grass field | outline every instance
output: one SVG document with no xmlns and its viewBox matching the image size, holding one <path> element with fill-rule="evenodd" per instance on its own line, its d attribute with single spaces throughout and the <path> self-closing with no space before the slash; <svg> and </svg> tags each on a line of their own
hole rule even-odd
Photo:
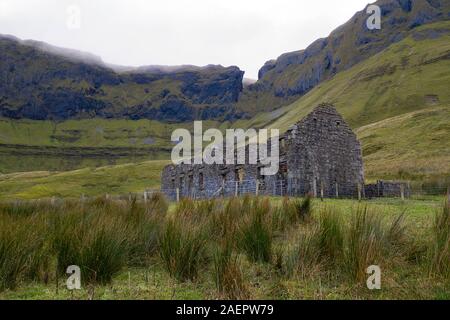
<svg viewBox="0 0 450 320">
<path fill-rule="evenodd" d="M 323 202 L 277 198 L 203 202 L 194 203 L 186 201 L 168 206 L 161 198 L 156 197 L 146 206 L 133 202 L 111 202 L 100 199 L 82 204 L 78 203 L 0 205 L 0 227 L 3 239 L 0 243 L 0 299 L 215 299 L 219 298 L 270 299 L 450 299 L 449 241 L 450 215 L 448 208 L 443 210 L 443 198 L 426 198 L 419 200 L 380 199 L 375 201 L 327 200 Z M 79 264 L 82 269 L 82 289 L 71 294 L 65 286 L 64 264 Z M 367 290 L 365 268 L 371 264 L 379 265 L 382 271 L 381 290 Z M 91 248 L 95 248 L 99 261 L 91 253 Z M 89 229 L 81 228 L 87 223 Z"/>
<path fill-rule="evenodd" d="M 36 172 L 15 173 L 3 175 L 0 175 L 0 200 L 27 199 L 34 199 L 55 197 L 62 198 L 79 198 L 84 195 L 93 197 L 107 194 L 114 195 L 121 195 L 142 192 L 147 189 L 159 189 L 161 170 L 170 161 L 149 161 L 136 164 L 129 164 L 109 166 L 97 168 L 87 168 L 65 172 L 50 172 L 46 171 Z"/>
</svg>

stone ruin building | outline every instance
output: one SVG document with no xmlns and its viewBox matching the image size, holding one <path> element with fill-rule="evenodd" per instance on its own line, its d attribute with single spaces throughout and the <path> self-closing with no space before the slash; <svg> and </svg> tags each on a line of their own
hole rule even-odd
<svg viewBox="0 0 450 320">
<path fill-rule="evenodd" d="M 252 194 L 282 196 L 302 196 L 309 194 L 319 197 L 357 197 L 364 193 L 364 176 L 361 146 L 355 134 L 334 107 L 328 104 L 321 104 L 303 119 L 291 127 L 285 134 L 280 136 L 279 141 L 280 164 L 278 174 L 271 176 L 261 176 L 261 164 L 228 165 L 184 164 L 167 166 L 163 169 L 161 191 L 170 199 L 186 197 L 201 199 L 223 196 L 234 196 L 248 193 Z"/>
</svg>

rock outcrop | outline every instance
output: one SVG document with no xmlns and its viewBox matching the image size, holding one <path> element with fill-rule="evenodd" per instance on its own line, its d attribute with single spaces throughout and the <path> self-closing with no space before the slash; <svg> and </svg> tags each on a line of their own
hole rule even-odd
<svg viewBox="0 0 450 320">
<path fill-rule="evenodd" d="M 401 40 L 413 29 L 427 23 L 450 19 L 450 2 L 443 0 L 380 0 L 375 3 L 381 8 L 381 30 L 368 30 L 366 22 L 369 15 L 365 9 L 355 14 L 349 21 L 332 32 L 327 38 L 317 40 L 304 50 L 286 53 L 274 60 L 269 61 L 260 69 L 258 82 L 248 87 L 242 95 L 252 97 L 252 103 L 258 106 L 253 111 L 268 111 L 296 100 L 321 82 L 332 77 L 337 73 L 347 69 Z M 240 108 L 245 109 L 250 107 L 246 104 L 241 104 Z"/>
<path fill-rule="evenodd" d="M 12 118 L 26 118 L 40 120 L 48 119 L 61 120 L 72 118 L 88 118 L 93 117 L 138 119 L 145 118 L 166 121 L 189 121 L 195 119 L 234 119 L 238 113 L 234 111 L 233 106 L 237 101 L 242 88 L 243 72 L 236 67 L 225 67 L 213 65 L 202 67 L 189 66 L 171 67 L 161 67 L 121 68 L 104 64 L 100 58 L 75 51 L 53 47 L 44 43 L 32 41 L 24 41 L 8 36 L 0 36 L 0 116 Z"/>
</svg>

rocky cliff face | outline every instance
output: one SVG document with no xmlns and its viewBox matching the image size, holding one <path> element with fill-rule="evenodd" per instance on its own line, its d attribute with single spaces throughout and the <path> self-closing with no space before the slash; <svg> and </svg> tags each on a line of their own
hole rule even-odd
<svg viewBox="0 0 450 320">
<path fill-rule="evenodd" d="M 275 60 L 270 60 L 260 69 L 258 82 L 247 88 L 243 95 L 249 97 L 241 103 L 240 108 L 253 113 L 261 111 L 267 111 L 289 103 L 303 95 L 323 81 L 332 77 L 337 73 L 347 69 L 403 39 L 410 30 L 427 23 L 450 19 L 450 1 L 446 0 L 379 0 L 375 4 L 381 7 L 382 21 L 381 30 L 369 30 L 366 25 L 367 18 L 371 15 L 366 13 L 366 9 L 357 13 L 345 24 L 335 30 L 326 38 L 317 40 L 304 50 L 283 54 Z M 250 100 L 255 105 L 250 107 Z"/>
<path fill-rule="evenodd" d="M 369 14 L 364 10 L 357 13 L 345 24 L 335 30 L 326 38 L 317 40 L 304 50 L 286 53 L 275 60 L 268 61 L 259 71 L 259 81 L 243 86 L 243 72 L 237 67 L 208 66 L 204 67 L 187 66 L 173 67 L 154 66 L 137 68 L 129 68 L 105 65 L 100 58 L 84 53 L 53 47 L 40 42 L 24 41 L 9 36 L 0 36 L 0 116 L 12 118 L 48 119 L 90 118 L 94 117 L 139 119 L 145 118 L 171 122 L 191 121 L 197 119 L 233 120 L 254 115 L 262 111 L 270 111 L 293 102 L 322 82 L 372 56 L 404 38 L 409 31 L 423 24 L 450 19 L 450 0 L 380 0 L 375 3 L 381 7 L 382 15 L 381 30 L 368 30 L 366 24 Z"/>
<path fill-rule="evenodd" d="M 243 72 L 236 67 L 226 67 L 210 65 L 205 67 L 184 66 L 171 67 L 119 68 L 105 65 L 100 59 L 90 55 L 64 49 L 57 48 L 38 42 L 21 40 L 7 36 L 0 36 L 0 115 L 8 118 L 50 119 L 61 120 L 71 118 L 103 117 L 107 118 L 122 117 L 133 119 L 146 118 L 168 121 L 184 121 L 196 119 L 226 118 L 233 119 L 239 114 L 232 107 L 237 101 L 242 88 Z"/>
</svg>

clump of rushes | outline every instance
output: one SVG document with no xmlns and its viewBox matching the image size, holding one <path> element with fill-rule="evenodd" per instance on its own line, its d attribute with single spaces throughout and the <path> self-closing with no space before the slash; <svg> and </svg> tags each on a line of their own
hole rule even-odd
<svg viewBox="0 0 450 320">
<path fill-rule="evenodd" d="M 269 262 L 271 259 L 272 242 L 273 238 L 270 217 L 271 206 L 268 199 L 261 201 L 257 198 L 255 198 L 248 215 L 242 222 L 242 226 L 240 228 L 240 233 L 238 238 L 239 248 L 245 252 L 250 260 L 253 261 Z"/>
<path fill-rule="evenodd" d="M 51 220 L 52 247 L 57 259 L 58 272 L 63 275 L 69 265 L 79 265 L 85 281 L 92 283 L 107 283 L 126 265 L 132 236 L 135 230 L 128 230 L 123 216 L 126 211 L 112 203 L 105 203 L 97 202 L 92 206 L 87 208 L 71 211 L 67 211 L 53 216 Z"/>
<path fill-rule="evenodd" d="M 160 256 L 166 269 L 170 275 L 180 281 L 193 280 L 197 277 L 200 268 L 205 259 L 206 238 L 201 226 L 195 225 L 186 218 L 178 217 L 175 219 L 170 219 L 162 232 L 159 241 L 159 248 Z"/>
<path fill-rule="evenodd" d="M 237 299 L 244 299 L 248 298 L 249 294 L 248 288 L 241 270 L 238 256 L 233 251 L 232 242 L 226 239 L 217 248 L 214 254 L 214 278 L 217 289 L 221 295 L 228 299 L 236 300 Z"/>
<path fill-rule="evenodd" d="M 37 217 L 22 217 L 18 219 L 0 213 L 0 291 L 7 289 L 13 289 L 18 285 L 20 281 L 27 279 L 39 280 L 41 274 L 44 270 L 46 263 L 44 249 L 44 235 L 42 231 L 41 225 L 38 224 Z"/>
<path fill-rule="evenodd" d="M 311 220 L 312 208 L 312 197 L 309 193 L 303 200 L 295 200 L 295 204 L 294 204 L 296 209 L 297 215 L 300 221 L 304 222 L 308 222 Z"/>
<path fill-rule="evenodd" d="M 151 212 L 153 212 L 157 214 L 164 215 L 167 213 L 169 206 L 168 202 L 164 195 L 161 193 L 157 192 L 152 194 L 147 204 L 147 206 Z"/>
<path fill-rule="evenodd" d="M 447 279 L 450 279 L 450 211 L 449 204 L 446 200 L 446 202 L 436 215 L 435 218 L 432 229 L 433 231 L 433 235 L 430 253 L 431 258 L 430 261 L 430 273 L 433 275 L 438 275 Z"/>
<path fill-rule="evenodd" d="M 290 226 L 294 225 L 299 219 L 297 212 L 297 207 L 296 209 L 295 201 L 290 200 L 288 197 L 285 197 L 282 202 L 281 206 L 278 206 L 273 212 L 273 216 L 272 220 L 273 224 L 273 230 L 276 231 L 283 232 Z"/>
<path fill-rule="evenodd" d="M 379 265 L 381 261 L 383 248 L 384 235 L 381 217 L 370 212 L 367 206 L 359 206 L 353 214 L 350 223 L 350 227 L 348 231 L 348 240 L 345 258 L 345 264 L 349 273 L 350 277 L 357 281 L 362 281 L 366 276 L 366 268 L 372 265 Z"/>
<path fill-rule="evenodd" d="M 317 238 L 317 227 L 312 227 L 299 233 L 293 245 L 289 246 L 283 250 L 282 267 L 282 271 L 284 275 L 289 277 L 295 275 L 299 276 L 303 279 L 314 274 L 316 274 L 321 271 L 322 266 Z"/>
<path fill-rule="evenodd" d="M 227 201 L 222 201 L 218 203 L 215 210 L 211 214 L 210 218 L 209 227 L 211 236 L 215 238 L 216 240 L 220 240 L 226 237 L 229 238 L 235 238 L 240 221 L 247 212 L 243 211 L 241 202 L 239 198 L 232 198 Z"/>
<path fill-rule="evenodd" d="M 325 260 L 327 264 L 337 265 L 339 259 L 342 257 L 344 249 L 344 242 L 343 223 L 341 213 L 330 207 L 326 206 L 320 211 L 319 216 L 317 238 L 318 236 L 318 246 L 321 256 Z"/>
</svg>

